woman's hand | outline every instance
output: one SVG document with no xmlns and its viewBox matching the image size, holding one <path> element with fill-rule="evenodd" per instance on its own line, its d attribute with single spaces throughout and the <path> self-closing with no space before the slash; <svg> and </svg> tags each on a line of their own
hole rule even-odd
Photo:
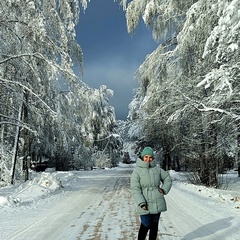
<svg viewBox="0 0 240 240">
<path fill-rule="evenodd" d="M 146 204 L 142 204 L 140 207 L 144 210 L 146 211 L 147 209 L 147 205 Z"/>
<path fill-rule="evenodd" d="M 158 189 L 160 193 L 165 194 L 163 189 L 161 188 Z"/>
</svg>

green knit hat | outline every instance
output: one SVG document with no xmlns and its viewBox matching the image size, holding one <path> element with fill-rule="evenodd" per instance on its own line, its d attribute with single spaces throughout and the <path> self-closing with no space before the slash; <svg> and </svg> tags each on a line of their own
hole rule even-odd
<svg viewBox="0 0 240 240">
<path fill-rule="evenodd" d="M 146 155 L 151 155 L 154 159 L 154 155 L 153 150 L 151 147 L 145 147 L 141 153 L 141 157 L 142 157 Z"/>
</svg>

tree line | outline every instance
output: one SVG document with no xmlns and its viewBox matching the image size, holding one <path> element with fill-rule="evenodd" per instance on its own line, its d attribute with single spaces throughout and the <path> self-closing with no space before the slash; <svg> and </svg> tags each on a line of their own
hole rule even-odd
<svg viewBox="0 0 240 240">
<path fill-rule="evenodd" d="M 116 119 L 114 109 L 107 103 L 113 92 L 105 86 L 94 90 L 81 81 L 83 69 L 83 60 L 82 51 L 75 39 L 75 27 L 78 22 L 80 9 L 86 9 L 86 1 L 81 1 L 82 5 L 77 0 L 51 1 L 42 0 L 16 1 L 3 0 L 0 4 L 0 57 L 0 180 L 8 183 L 20 178 L 24 169 L 26 178 L 29 165 L 35 166 L 46 161 L 49 167 L 56 167 L 57 170 L 82 169 L 92 168 L 96 163 L 95 157 L 108 159 L 108 166 L 115 166 L 120 152 L 116 148 L 121 149 L 121 142 L 115 132 Z M 102 166 L 107 165 L 98 163 Z"/>
<path fill-rule="evenodd" d="M 135 97 L 130 105 L 129 120 L 129 137 L 137 142 L 139 148 L 147 144 L 161 150 L 159 156 L 161 163 L 165 169 L 185 169 L 189 171 L 189 176 L 192 182 L 217 187 L 219 186 L 218 174 L 235 167 L 240 161 L 240 110 L 239 106 L 240 100 L 240 65 L 239 61 L 240 49 L 238 8 L 239 10 L 239 1 L 199 1 L 195 0 L 179 1 L 141 1 L 140 5 L 138 1 L 132 0 L 128 6 L 126 13 L 129 33 L 134 31 L 141 16 L 147 26 L 152 29 L 153 37 L 160 42 L 159 46 L 154 52 L 150 54 L 136 72 L 136 77 L 139 81 L 140 86 L 135 91 Z"/>
<path fill-rule="evenodd" d="M 124 130 L 124 139 L 136 142 L 136 154 L 144 145 L 150 145 L 159 150 L 158 157 L 164 169 L 186 169 L 189 173 L 189 178 L 195 183 L 219 187 L 218 174 L 234 167 L 240 160 L 239 67 L 239 18 L 238 14 L 239 4 L 237 0 L 228 1 L 222 0 L 207 1 L 195 0 L 157 0 L 133 1 L 118 0 L 126 12 L 127 27 L 130 34 L 134 32 L 141 18 L 152 31 L 153 38 L 159 42 L 159 47 L 152 53 L 148 55 L 134 76 L 139 80 L 139 86 L 135 91 L 135 96 L 130 105 L 129 117 Z M 70 0 L 54 1 L 40 0 L 18 1 L 4 0 L 0 3 L 0 42 L 1 46 L 0 75 L 0 178 L 6 182 L 12 182 L 22 174 L 20 160 L 29 159 L 33 162 L 42 162 L 46 159 L 51 166 L 55 166 L 58 170 L 87 169 L 97 164 L 101 167 L 116 165 L 120 157 L 122 146 L 122 138 L 116 134 L 116 123 L 114 110 L 108 103 L 108 99 L 114 93 L 104 85 L 94 90 L 80 80 L 83 69 L 83 57 L 81 48 L 75 40 L 75 27 L 78 22 L 80 9 L 87 9 L 87 0 Z"/>
</svg>

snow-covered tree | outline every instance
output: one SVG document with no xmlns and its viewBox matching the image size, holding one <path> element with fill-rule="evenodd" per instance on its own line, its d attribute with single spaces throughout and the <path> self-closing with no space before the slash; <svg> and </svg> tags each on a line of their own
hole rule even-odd
<svg viewBox="0 0 240 240">
<path fill-rule="evenodd" d="M 0 4 L 0 47 L 0 127 L 1 131 L 0 144 L 0 168 L 1 178 L 8 182 L 10 177 L 14 180 L 14 173 L 18 178 L 19 166 L 19 156 L 23 156 L 23 160 L 29 155 L 33 161 L 38 162 L 48 158 L 50 164 L 63 169 L 68 169 L 72 159 L 71 147 L 75 147 L 74 162 L 79 162 L 78 153 L 82 152 L 91 160 L 91 148 L 94 144 L 95 139 L 103 135 L 111 135 L 114 131 L 115 113 L 106 100 L 109 96 L 107 88 L 98 90 L 91 89 L 74 74 L 73 68 L 79 67 L 81 73 L 83 66 L 82 50 L 75 40 L 75 27 L 78 21 L 80 8 L 79 0 L 40 0 L 19 1 L 3 0 Z M 87 0 L 80 0 L 84 11 L 87 6 Z M 104 121 L 99 125 L 99 118 L 104 116 Z M 87 132 L 88 140 L 84 139 Z M 101 129 L 96 132 L 96 128 Z"/>
<path fill-rule="evenodd" d="M 195 1 L 162 1 L 158 0 L 148 1 L 131 1 L 127 8 L 127 20 L 129 32 L 134 30 L 141 16 L 148 27 L 152 27 L 154 38 L 163 40 L 159 47 L 151 54 L 139 68 L 136 75 L 140 82 L 140 86 L 133 102 L 130 106 L 130 120 L 137 122 L 139 127 L 145 129 L 141 137 L 154 147 L 162 149 L 163 157 L 169 168 L 174 163 L 176 156 L 180 157 L 181 161 L 198 173 L 199 181 L 207 185 L 218 185 L 217 174 L 225 167 L 231 166 L 233 158 L 239 155 L 237 148 L 239 144 L 239 104 L 239 30 L 239 1 L 229 1 L 219 0 L 207 1 L 203 0 Z"/>
</svg>

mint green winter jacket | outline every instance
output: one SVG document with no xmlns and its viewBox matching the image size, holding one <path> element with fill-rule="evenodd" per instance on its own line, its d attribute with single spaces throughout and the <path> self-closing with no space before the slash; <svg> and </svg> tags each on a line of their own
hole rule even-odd
<svg viewBox="0 0 240 240">
<path fill-rule="evenodd" d="M 172 184 L 172 180 L 168 172 L 165 171 L 156 165 L 155 159 L 149 163 L 142 160 L 138 157 L 136 164 L 136 166 L 131 176 L 131 192 L 134 200 L 137 205 L 137 211 L 140 215 L 149 214 L 154 214 L 162 212 L 167 210 L 166 202 L 164 196 L 170 191 Z M 148 210 L 143 210 L 140 206 L 145 203 L 147 206 Z M 163 189 L 164 194 L 159 192 L 159 188 Z"/>
</svg>

